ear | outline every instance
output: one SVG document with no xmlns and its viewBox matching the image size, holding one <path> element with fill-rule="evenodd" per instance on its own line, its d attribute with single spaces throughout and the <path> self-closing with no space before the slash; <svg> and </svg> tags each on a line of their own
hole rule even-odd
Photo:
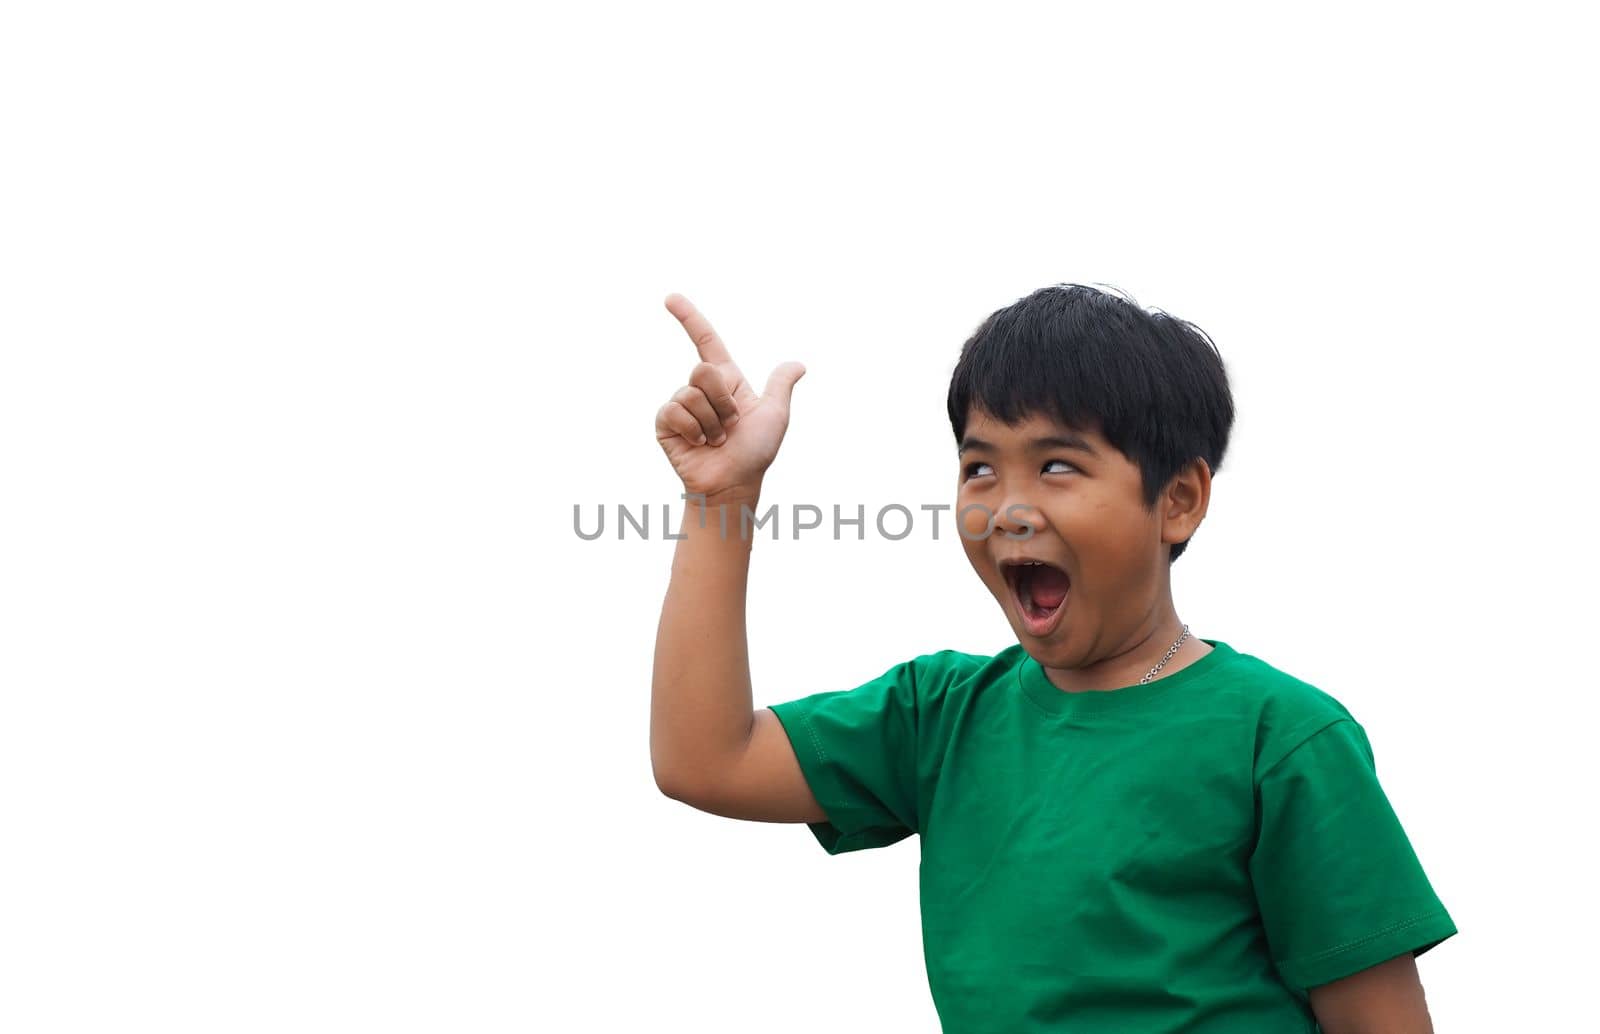
<svg viewBox="0 0 1600 1034">
<path fill-rule="evenodd" d="M 1162 542 L 1171 544 L 1188 541 L 1202 522 L 1208 509 L 1211 483 L 1211 471 L 1205 459 L 1196 458 L 1171 479 L 1156 503 L 1162 519 Z"/>
</svg>

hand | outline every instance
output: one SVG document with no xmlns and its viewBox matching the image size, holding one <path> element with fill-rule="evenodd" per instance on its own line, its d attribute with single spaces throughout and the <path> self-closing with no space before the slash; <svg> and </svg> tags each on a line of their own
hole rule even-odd
<svg viewBox="0 0 1600 1034">
<path fill-rule="evenodd" d="M 710 502 L 737 498 L 755 503 L 765 471 L 772 464 L 787 429 L 792 387 L 806 371 L 800 362 L 783 362 L 770 374 L 763 394 L 758 397 L 705 317 L 680 293 L 668 295 L 664 303 L 694 341 L 702 361 L 692 369 L 688 380 L 655 415 L 656 437 L 688 493 L 703 493 Z"/>
</svg>

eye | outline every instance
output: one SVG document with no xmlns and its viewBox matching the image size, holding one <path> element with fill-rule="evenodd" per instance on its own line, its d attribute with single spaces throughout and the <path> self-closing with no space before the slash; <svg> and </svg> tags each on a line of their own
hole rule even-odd
<svg viewBox="0 0 1600 1034">
<path fill-rule="evenodd" d="M 1067 461 L 1059 459 L 1053 459 L 1046 462 L 1043 472 L 1049 472 L 1049 468 L 1054 465 L 1059 465 L 1067 467 L 1076 471 L 1077 468 Z"/>
<path fill-rule="evenodd" d="M 969 479 L 973 477 L 978 476 L 981 472 L 980 468 L 989 468 L 988 464 L 980 462 L 974 462 L 966 465 L 963 469 L 963 473 L 964 479 Z"/>
</svg>

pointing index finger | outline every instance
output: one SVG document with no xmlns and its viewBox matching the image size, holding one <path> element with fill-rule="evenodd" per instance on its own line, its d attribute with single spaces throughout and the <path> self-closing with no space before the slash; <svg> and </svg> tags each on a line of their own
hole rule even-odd
<svg viewBox="0 0 1600 1034">
<path fill-rule="evenodd" d="M 709 322 L 689 300 L 681 294 L 674 293 L 667 296 L 665 303 L 667 308 L 680 322 L 695 344 L 702 360 L 714 363 L 731 362 L 731 357 L 726 347 Z"/>
</svg>

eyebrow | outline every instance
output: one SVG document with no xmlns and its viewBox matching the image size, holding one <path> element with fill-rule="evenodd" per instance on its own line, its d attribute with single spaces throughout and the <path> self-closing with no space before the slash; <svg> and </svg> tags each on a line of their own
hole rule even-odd
<svg viewBox="0 0 1600 1034">
<path fill-rule="evenodd" d="M 1078 451 L 1099 459 L 1099 454 L 1087 440 L 1075 434 L 1068 433 L 1064 435 L 1053 435 L 1032 439 L 1027 446 L 1034 451 L 1057 449 Z M 987 441 L 968 435 L 960 444 L 957 454 L 963 454 L 969 451 L 996 451 L 995 446 Z"/>
</svg>

